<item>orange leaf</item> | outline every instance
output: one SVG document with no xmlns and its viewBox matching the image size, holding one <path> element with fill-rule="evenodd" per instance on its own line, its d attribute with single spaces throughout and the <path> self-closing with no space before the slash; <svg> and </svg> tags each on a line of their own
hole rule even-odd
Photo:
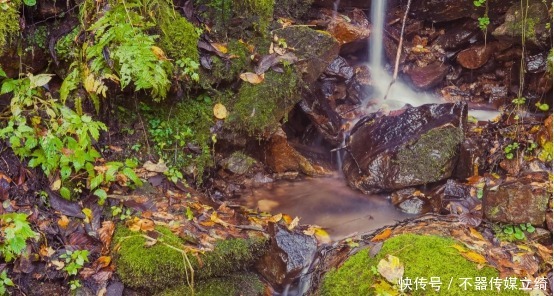
<svg viewBox="0 0 554 296">
<path fill-rule="evenodd" d="M 98 270 L 102 268 L 104 268 L 110 265 L 111 261 L 111 257 L 109 256 L 100 256 L 94 263 L 95 269 Z"/>
<path fill-rule="evenodd" d="M 136 217 L 128 223 L 128 228 L 132 231 L 143 231 L 141 232 L 153 231 L 155 225 L 153 221 L 148 219 L 140 219 Z"/>
<path fill-rule="evenodd" d="M 63 215 L 62 215 L 58 221 L 58 223 L 57 221 L 59 227 L 63 229 L 66 229 L 69 223 L 69 220 L 67 216 Z"/>
<path fill-rule="evenodd" d="M 159 60 L 168 60 L 163 50 L 160 48 L 156 46 L 151 46 L 151 49 L 154 54 L 158 59 Z"/>
<path fill-rule="evenodd" d="M 479 264 L 483 264 L 487 263 L 487 261 L 483 255 L 482 257 L 482 255 L 472 251 L 468 251 L 466 252 L 461 252 L 461 255 L 467 259 L 471 261 Z"/>
<path fill-rule="evenodd" d="M 213 110 L 214 116 L 218 119 L 224 119 L 227 117 L 228 113 L 226 108 L 223 104 L 219 103 L 218 103 L 214 105 Z"/>
<path fill-rule="evenodd" d="M 382 232 L 375 236 L 371 239 L 371 242 L 375 242 L 382 241 L 390 237 L 390 236 L 392 232 L 393 231 L 389 228 L 387 228 L 382 231 Z"/>
<path fill-rule="evenodd" d="M 244 81 L 246 81 L 252 84 L 258 84 L 264 81 L 264 74 L 258 74 L 250 72 L 246 72 L 241 74 L 240 73 L 240 78 Z"/>
<path fill-rule="evenodd" d="M 102 222 L 102 227 L 98 229 L 98 232 L 100 240 L 103 244 L 102 253 L 108 253 L 112 240 L 113 235 L 115 228 L 115 224 L 111 221 L 106 221 Z"/>
</svg>

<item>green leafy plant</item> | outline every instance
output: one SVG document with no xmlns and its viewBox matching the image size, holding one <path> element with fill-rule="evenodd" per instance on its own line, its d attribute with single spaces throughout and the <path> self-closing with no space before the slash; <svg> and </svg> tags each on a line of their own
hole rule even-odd
<svg viewBox="0 0 554 296">
<path fill-rule="evenodd" d="M 514 142 L 504 147 L 504 151 L 506 159 L 513 159 L 514 155 L 517 151 L 519 148 L 519 143 L 515 142 Z"/>
<path fill-rule="evenodd" d="M 502 232 L 507 235 L 518 240 L 522 240 L 525 239 L 525 232 L 529 233 L 533 233 L 535 231 L 535 227 L 534 227 L 529 223 L 525 223 L 527 224 L 513 225 L 507 225 L 503 227 L 502 228 Z"/>
<path fill-rule="evenodd" d="M 481 17 L 478 18 L 479 26 L 480 29 L 486 32 L 487 28 L 490 23 L 490 20 L 488 16 L 488 5 L 487 0 L 474 0 L 472 4 L 476 7 L 482 7 L 484 6 L 486 10 L 485 9 L 485 14 Z"/>
<path fill-rule="evenodd" d="M 21 213 L 0 214 L 0 225 L 1 229 L 0 232 L 3 239 L 0 243 L 0 253 L 4 258 L 7 263 L 18 257 L 25 250 L 27 239 L 37 238 L 37 233 L 32 230 L 28 221 L 27 220 L 28 215 Z"/>
<path fill-rule="evenodd" d="M 550 107 L 548 104 L 544 103 L 537 102 L 535 105 L 539 110 L 544 111 L 548 111 Z"/>
<path fill-rule="evenodd" d="M 5 295 L 7 292 L 7 287 L 13 287 L 14 285 L 13 281 L 9 278 L 6 271 L 4 269 L 0 275 L 0 295 Z"/>
<path fill-rule="evenodd" d="M 183 175 L 181 171 L 179 169 L 172 167 L 171 167 L 163 174 L 167 176 L 169 180 L 170 180 L 174 183 L 177 183 L 178 181 L 183 179 Z"/>
<path fill-rule="evenodd" d="M 66 250 L 66 253 L 60 255 L 59 258 L 65 262 L 64 270 L 70 275 L 77 275 L 80 269 L 82 269 L 85 263 L 90 261 L 88 260 L 89 250 L 76 250 L 74 251 Z"/>
<path fill-rule="evenodd" d="M 186 59 L 180 59 L 176 61 L 177 67 L 178 65 L 184 75 L 188 77 L 193 81 L 195 82 L 199 82 L 199 76 L 198 71 L 199 67 L 199 63 L 189 58 L 184 58 Z"/>
<path fill-rule="evenodd" d="M 519 97 L 514 99 L 513 98 L 512 103 L 515 104 L 516 106 L 520 106 L 524 104 L 525 104 L 526 100 L 526 98 L 524 97 Z"/>
<path fill-rule="evenodd" d="M 81 287 L 81 282 L 77 279 L 69 281 L 70 289 L 71 290 L 73 291 Z"/>
<path fill-rule="evenodd" d="M 111 210 L 112 217 L 117 218 L 118 218 L 122 221 L 126 220 L 132 216 L 132 212 L 131 209 L 122 207 L 123 206 L 113 206 L 112 205 Z"/>
</svg>

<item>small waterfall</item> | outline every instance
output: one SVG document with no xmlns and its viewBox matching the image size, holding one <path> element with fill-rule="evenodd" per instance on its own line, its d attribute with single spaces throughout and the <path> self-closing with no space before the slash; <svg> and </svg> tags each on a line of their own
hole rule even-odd
<svg viewBox="0 0 554 296">
<path fill-rule="evenodd" d="M 369 63 L 370 71 L 376 92 L 373 97 L 368 97 L 363 103 L 367 113 L 375 112 L 380 109 L 394 110 L 400 108 L 406 104 L 417 106 L 428 103 L 437 103 L 440 101 L 426 93 L 417 93 L 404 84 L 398 79 L 389 91 L 388 98 L 385 102 L 383 99 L 392 80 L 392 75 L 385 70 L 385 60 L 383 47 L 385 27 L 386 5 L 386 0 L 371 0 L 371 24 L 372 24 L 369 47 Z"/>
</svg>

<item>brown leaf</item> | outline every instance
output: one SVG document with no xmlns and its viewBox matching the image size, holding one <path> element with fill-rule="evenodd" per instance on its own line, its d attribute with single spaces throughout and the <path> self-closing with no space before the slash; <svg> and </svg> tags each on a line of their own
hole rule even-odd
<svg viewBox="0 0 554 296">
<path fill-rule="evenodd" d="M 375 236 L 371 239 L 371 242 L 375 242 L 382 241 L 390 237 L 390 236 L 392 232 L 393 231 L 389 228 L 387 228 L 382 231 L 382 232 Z"/>
<path fill-rule="evenodd" d="M 111 221 L 106 221 L 102 222 L 102 227 L 98 229 L 99 238 L 103 245 L 102 251 L 103 255 L 109 253 L 109 249 L 111 244 L 113 235 L 115 228 L 115 224 Z"/>
<path fill-rule="evenodd" d="M 153 221 L 148 219 L 140 219 L 136 217 L 134 219 L 129 221 L 127 224 L 128 228 L 132 231 L 143 231 L 141 232 L 153 231 L 155 227 L 155 225 Z"/>
<path fill-rule="evenodd" d="M 111 257 L 109 256 L 100 256 L 93 264 L 93 266 L 97 271 L 110 265 L 111 261 Z"/>
<path fill-rule="evenodd" d="M 258 84 L 264 81 L 264 74 L 258 74 L 250 72 L 246 72 L 241 74 L 240 73 L 240 78 L 244 81 L 248 82 L 252 84 Z"/>
<path fill-rule="evenodd" d="M 223 54 L 227 54 L 228 50 L 227 46 L 225 44 L 219 43 L 217 43 L 213 42 L 215 43 L 210 43 L 212 47 L 216 49 L 219 52 Z"/>
</svg>

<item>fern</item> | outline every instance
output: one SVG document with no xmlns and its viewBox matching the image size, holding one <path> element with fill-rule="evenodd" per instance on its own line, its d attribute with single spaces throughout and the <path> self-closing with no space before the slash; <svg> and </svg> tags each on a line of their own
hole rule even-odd
<svg viewBox="0 0 554 296">
<path fill-rule="evenodd" d="M 157 100 L 165 98 L 170 87 L 171 82 L 168 76 L 172 73 L 173 67 L 163 56 L 156 55 L 154 50 L 157 36 L 147 34 L 146 30 L 154 25 L 146 22 L 142 16 L 136 12 L 141 6 L 136 3 L 127 3 L 126 5 L 120 4 L 110 10 L 90 27 L 89 31 L 94 33 L 94 43 L 86 48 L 86 57 L 90 62 L 90 69 L 100 78 L 112 74 L 118 75 L 122 89 L 134 83 L 135 90 L 150 90 L 153 97 Z"/>
</svg>

